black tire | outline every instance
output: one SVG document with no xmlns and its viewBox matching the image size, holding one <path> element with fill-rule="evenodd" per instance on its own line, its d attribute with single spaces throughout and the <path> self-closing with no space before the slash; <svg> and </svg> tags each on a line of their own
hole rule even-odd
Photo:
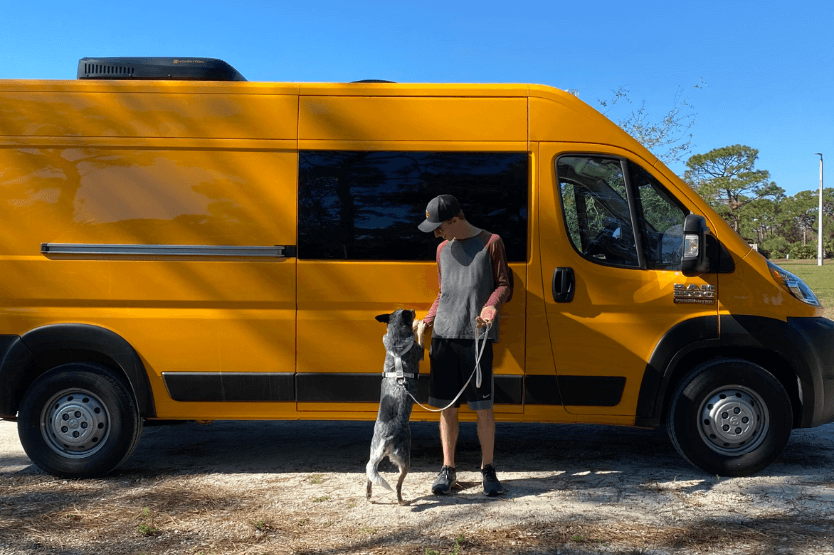
<svg viewBox="0 0 834 555">
<path fill-rule="evenodd" d="M 681 383 L 673 398 L 668 417 L 668 433 L 676 449 L 688 462 L 710 474 L 735 477 L 751 475 L 764 469 L 780 455 L 787 443 L 792 429 L 792 413 L 790 399 L 782 384 L 770 373 L 760 366 L 741 359 L 719 359 L 702 365 Z"/>
<path fill-rule="evenodd" d="M 59 477 L 86 478 L 103 476 L 114 469 L 132 454 L 141 435 L 142 423 L 135 400 L 129 388 L 107 368 L 91 363 L 68 363 L 52 369 L 36 380 L 25 393 L 18 415 L 18 432 L 23 448 L 31 460 L 45 472 Z"/>
</svg>

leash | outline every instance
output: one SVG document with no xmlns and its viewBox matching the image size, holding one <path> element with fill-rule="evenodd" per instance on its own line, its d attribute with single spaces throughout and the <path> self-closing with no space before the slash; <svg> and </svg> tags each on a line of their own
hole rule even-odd
<svg viewBox="0 0 834 555">
<path fill-rule="evenodd" d="M 425 410 L 431 412 L 441 412 L 451 407 L 456 403 L 470 383 L 473 377 L 476 377 L 476 388 L 481 388 L 482 376 L 480 365 L 480 361 L 488 340 L 488 333 L 492 326 L 492 322 L 488 322 L 482 335 L 478 336 L 476 331 L 475 346 L 475 350 L 476 356 L 475 367 L 463 387 L 451 402 L 445 407 L 438 409 L 434 409 L 426 406 L 419 402 L 406 388 L 402 380 L 399 380 L 398 383 L 405 391 L 408 396 L 419 406 Z"/>
</svg>

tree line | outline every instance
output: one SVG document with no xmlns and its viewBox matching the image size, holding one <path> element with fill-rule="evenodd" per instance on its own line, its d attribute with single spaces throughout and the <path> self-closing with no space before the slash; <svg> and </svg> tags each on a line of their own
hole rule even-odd
<svg viewBox="0 0 834 555">
<path fill-rule="evenodd" d="M 745 145 L 733 145 L 712 150 L 704 154 L 697 154 L 687 159 L 684 180 L 744 238 L 767 256 L 775 258 L 816 258 L 818 245 L 819 189 L 802 191 L 792 196 L 787 196 L 785 190 L 770 180 L 769 172 L 755 167 L 759 150 Z M 834 188 L 823 188 L 823 256 L 831 257 L 834 251 Z"/>
</svg>

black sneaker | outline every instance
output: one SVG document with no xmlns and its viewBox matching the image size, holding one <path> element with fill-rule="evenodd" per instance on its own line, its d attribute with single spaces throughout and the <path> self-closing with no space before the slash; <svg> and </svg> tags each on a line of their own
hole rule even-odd
<svg viewBox="0 0 834 555">
<path fill-rule="evenodd" d="M 448 494 L 456 483 L 456 475 L 455 468 L 450 466 L 442 466 L 441 470 L 437 478 L 432 485 L 432 493 L 435 495 L 443 495 Z"/>
<path fill-rule="evenodd" d="M 484 494 L 490 497 L 494 497 L 505 492 L 504 491 L 496 475 L 496 471 L 494 466 L 490 464 L 491 465 L 485 465 L 481 470 L 483 478 L 483 482 Z"/>
</svg>

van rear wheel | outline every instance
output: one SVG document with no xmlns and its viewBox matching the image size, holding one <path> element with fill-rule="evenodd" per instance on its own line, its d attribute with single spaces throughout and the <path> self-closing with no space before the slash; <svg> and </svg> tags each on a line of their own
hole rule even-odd
<svg viewBox="0 0 834 555">
<path fill-rule="evenodd" d="M 693 465 L 711 474 L 726 476 L 746 476 L 764 469 L 780 455 L 788 441 L 792 427 L 792 413 L 790 400 L 783 386 L 775 377 L 762 367 L 742 359 L 719 359 L 702 365 L 683 381 L 674 396 L 668 418 L 668 431 L 673 444 L 680 454 Z"/>
<path fill-rule="evenodd" d="M 37 466 L 48 473 L 62 477 L 82 478 L 103 476 L 115 468 L 133 452 L 141 434 L 142 425 L 135 401 L 129 388 L 107 368 L 92 363 L 69 363 L 52 369 L 36 380 L 27 391 L 21 404 L 18 417 L 18 431 L 22 446 L 29 457 Z"/>
</svg>

